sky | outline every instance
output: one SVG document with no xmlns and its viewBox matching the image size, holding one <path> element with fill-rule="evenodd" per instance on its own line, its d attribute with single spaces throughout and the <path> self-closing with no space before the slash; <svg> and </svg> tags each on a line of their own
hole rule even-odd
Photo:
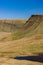
<svg viewBox="0 0 43 65">
<path fill-rule="evenodd" d="M 0 19 L 28 19 L 31 15 L 35 14 L 33 15 L 38 14 L 43 14 L 43 0 L 0 0 Z"/>
</svg>

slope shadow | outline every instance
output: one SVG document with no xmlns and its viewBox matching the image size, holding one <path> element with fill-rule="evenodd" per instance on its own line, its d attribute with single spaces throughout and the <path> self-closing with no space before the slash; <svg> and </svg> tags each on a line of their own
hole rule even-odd
<svg viewBox="0 0 43 65">
<path fill-rule="evenodd" d="M 18 56 L 12 59 L 23 60 L 28 60 L 32 61 L 39 62 L 43 63 L 43 54 L 39 54 L 35 56 Z"/>
</svg>

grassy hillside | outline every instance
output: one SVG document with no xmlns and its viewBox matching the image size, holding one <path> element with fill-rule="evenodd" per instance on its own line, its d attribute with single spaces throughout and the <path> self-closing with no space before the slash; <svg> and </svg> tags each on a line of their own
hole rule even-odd
<svg viewBox="0 0 43 65">
<path fill-rule="evenodd" d="M 9 36 L 4 39 L 1 40 L 6 41 L 7 41 L 20 39 L 26 37 L 30 37 L 34 35 L 35 35 L 40 37 L 40 35 L 43 36 L 43 16 L 41 15 L 32 15 L 29 20 L 27 20 L 25 24 L 24 23 L 22 27 L 19 27 L 21 28 Z M 36 33 L 37 33 L 37 34 L 36 35 Z"/>
<path fill-rule="evenodd" d="M 6 65 L 6 64 L 11 65 L 43 65 L 43 15 L 32 15 L 26 22 L 25 24 L 24 22 L 22 23 L 19 21 L 18 21 L 13 24 L 16 24 L 17 28 L 14 29 L 15 30 L 16 29 L 16 31 L 12 32 L 2 32 L 4 33 L 0 32 L 0 59 L 1 57 L 0 63 Z M 18 29 L 18 25 L 20 28 L 21 29 Z M 21 23 L 18 23 L 19 22 Z"/>
<path fill-rule="evenodd" d="M 19 46 L 21 46 L 21 49 L 22 49 L 22 47 L 24 47 L 25 46 L 27 49 L 25 49 L 23 48 L 26 52 L 28 51 L 28 53 L 31 52 L 31 51 L 29 51 L 28 49 L 31 49 L 31 44 L 30 44 L 30 47 L 26 47 L 25 44 L 27 44 L 27 46 L 28 46 L 29 43 L 33 43 L 33 46 L 34 46 L 34 43 L 36 43 L 36 45 L 35 46 L 38 47 L 37 45 L 37 42 L 42 44 L 42 45 L 43 46 L 42 42 L 43 43 L 43 16 L 40 15 L 32 15 L 31 18 L 28 21 L 27 20 L 23 27 L 20 30 L 18 30 L 16 32 L 11 33 L 9 36 L 7 36 L 0 39 L 1 44 L 2 43 L 2 46 L 3 47 L 1 51 L 4 49 L 4 45 L 6 45 L 5 50 L 4 50 L 5 53 L 5 50 L 10 52 L 11 51 L 11 52 L 16 52 L 16 50 L 12 50 L 15 49 L 15 45 L 17 45 L 18 48 L 17 49 L 20 48 Z M 36 48 L 35 49 L 33 48 L 33 50 L 36 50 L 37 51 Z M 3 45 L 3 42 L 5 42 L 5 44 Z M 41 42 L 39 42 L 39 40 L 41 40 Z M 40 44 L 39 44 L 39 48 L 40 48 Z M 43 51 L 43 48 L 42 48 L 42 51 Z M 20 50 L 19 52 L 22 51 Z M 7 41 L 8 43 L 6 43 Z M 11 46 L 11 49 L 10 46 Z M 14 41 L 14 40 L 16 40 Z M 29 42 L 29 41 L 31 41 Z M 13 42 L 11 43 L 11 42 Z M 12 44 L 10 45 L 10 44 Z M 22 44 L 22 46 L 21 45 Z M 12 46 L 12 45 L 14 45 Z M 7 50 L 6 49 L 7 48 Z M 25 53 L 23 52 L 23 53 Z M 38 41 L 37 40 L 38 40 Z M 14 43 L 13 43 L 14 42 Z M 16 44 L 15 43 L 16 43 Z M 18 44 L 19 43 L 19 44 Z M 21 43 L 21 44 L 20 43 Z M 7 45 L 6 45 L 7 44 Z M 18 45 L 17 44 L 18 44 Z M 20 44 L 20 45 L 19 44 Z M 23 45 L 24 45 L 24 46 Z M 8 47 L 7 47 L 8 46 Z M 13 48 L 14 47 L 14 48 Z M 27 51 L 26 51 L 27 50 Z M 32 51 L 33 52 L 33 51 Z M 26 53 L 25 54 L 26 54 Z"/>
</svg>

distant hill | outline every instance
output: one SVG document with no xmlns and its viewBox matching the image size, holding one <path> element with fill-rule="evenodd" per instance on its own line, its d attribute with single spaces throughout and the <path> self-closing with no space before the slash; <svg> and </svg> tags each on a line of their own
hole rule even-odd
<svg viewBox="0 0 43 65">
<path fill-rule="evenodd" d="M 4 31 L 7 32 L 5 31 L 9 32 L 13 31 L 13 32 L 19 29 L 23 26 L 23 22 L 24 24 L 26 20 L 0 20 L 0 31 Z"/>
</svg>

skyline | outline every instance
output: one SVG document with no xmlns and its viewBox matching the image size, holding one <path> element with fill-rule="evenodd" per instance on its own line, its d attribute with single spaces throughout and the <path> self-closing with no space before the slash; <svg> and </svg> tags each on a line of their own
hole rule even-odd
<svg viewBox="0 0 43 65">
<path fill-rule="evenodd" d="M 43 14 L 43 1 L 41 0 L 1 0 L 0 3 L 0 19 L 26 19 L 24 18 L 28 19 L 32 14 Z"/>
</svg>

